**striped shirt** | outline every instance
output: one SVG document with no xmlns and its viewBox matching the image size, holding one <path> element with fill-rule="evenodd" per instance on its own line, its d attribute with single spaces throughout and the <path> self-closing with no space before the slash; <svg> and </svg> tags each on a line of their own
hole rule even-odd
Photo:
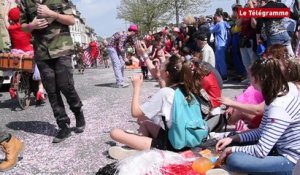
<svg viewBox="0 0 300 175">
<path fill-rule="evenodd" d="M 118 52 L 123 53 L 125 52 L 125 43 L 126 45 L 125 41 L 126 41 L 128 36 L 126 32 L 124 33 L 118 32 L 114 34 L 112 35 L 114 36 L 112 36 L 108 45 L 108 47 L 110 47 L 115 48 Z"/>
<path fill-rule="evenodd" d="M 289 83 L 289 91 L 286 95 L 281 97 L 277 97 L 270 105 L 266 107 L 262 121 L 259 128 L 243 133 L 239 134 L 241 142 L 247 142 L 258 141 L 258 143 L 253 145 L 243 146 L 236 146 L 232 147 L 232 152 L 243 152 L 256 157 L 263 158 L 267 156 L 270 152 L 273 147 L 277 147 L 276 148 L 279 154 L 285 157 L 292 162 L 296 163 L 300 155 L 300 94 L 298 89 L 296 85 L 292 83 Z"/>
</svg>

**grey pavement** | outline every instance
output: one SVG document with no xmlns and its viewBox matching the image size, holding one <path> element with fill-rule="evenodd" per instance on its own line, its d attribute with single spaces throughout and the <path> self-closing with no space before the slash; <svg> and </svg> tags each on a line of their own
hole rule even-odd
<svg viewBox="0 0 300 175">
<path fill-rule="evenodd" d="M 44 106 L 36 107 L 34 104 L 27 109 L 22 111 L 18 106 L 16 100 L 11 100 L 8 92 L 4 90 L 0 91 L 0 125 L 19 138 L 25 143 L 25 147 L 22 158 L 13 170 L 1 174 L 18 175 L 26 175 L 39 174 L 43 175 L 54 174 L 58 175 L 63 174 L 77 175 L 94 174 L 102 167 L 109 163 L 115 162 L 107 154 L 108 147 L 117 144 L 110 139 L 109 133 L 111 129 L 116 127 L 120 128 L 133 130 L 137 128 L 137 124 L 130 114 L 130 109 L 132 94 L 132 85 L 127 88 L 118 89 L 111 86 L 115 81 L 112 69 L 97 68 L 99 69 L 90 69 L 86 70 L 84 75 L 79 75 L 75 69 L 74 73 L 75 85 L 84 105 L 84 112 L 86 119 L 87 125 L 84 133 L 78 134 L 72 133 L 71 137 L 61 143 L 53 144 L 52 140 L 58 130 L 48 101 Z M 141 101 L 142 103 L 158 89 L 156 81 L 146 81 L 143 85 Z M 230 97 L 233 97 L 241 92 L 244 86 L 237 84 L 225 84 L 223 94 Z M 138 70 L 125 70 L 126 82 L 130 83 L 130 76 L 140 71 Z M 71 118 L 71 127 L 75 127 L 75 119 L 71 112 L 66 105 L 69 117 Z M 0 160 L 4 158 L 4 153 L 0 152 Z"/>
</svg>

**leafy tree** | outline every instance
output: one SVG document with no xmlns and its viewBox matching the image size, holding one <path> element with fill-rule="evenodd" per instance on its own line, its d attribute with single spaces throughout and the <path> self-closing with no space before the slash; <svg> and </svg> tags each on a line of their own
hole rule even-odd
<svg viewBox="0 0 300 175">
<path fill-rule="evenodd" d="M 176 20 L 177 27 L 179 24 L 179 17 L 188 14 L 199 14 L 204 12 L 206 7 L 208 9 L 210 0 L 121 0 L 121 4 L 117 7 L 118 13 L 117 18 L 127 21 L 135 23 L 139 25 L 141 31 L 151 31 L 161 26 L 167 25 L 175 16 Z"/>
<path fill-rule="evenodd" d="M 151 31 L 156 28 L 167 23 L 171 18 L 171 16 L 166 15 L 167 9 L 168 8 L 164 0 L 122 0 L 120 6 L 116 8 L 118 9 L 118 13 L 117 17 L 120 19 L 138 24 L 141 31 Z"/>
<path fill-rule="evenodd" d="M 187 14 L 200 14 L 206 11 L 206 8 L 209 8 L 211 0 L 166 0 L 164 1 L 170 5 L 169 12 L 174 15 L 175 15 L 176 19 L 176 24 L 178 27 L 179 23 L 179 17 L 184 15 Z"/>
</svg>

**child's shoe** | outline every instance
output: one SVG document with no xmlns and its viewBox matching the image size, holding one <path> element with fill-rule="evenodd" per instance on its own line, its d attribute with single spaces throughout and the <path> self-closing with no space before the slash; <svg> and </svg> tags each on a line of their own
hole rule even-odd
<svg viewBox="0 0 300 175">
<path fill-rule="evenodd" d="M 10 88 L 9 91 L 11 98 L 11 99 L 15 99 L 16 97 L 16 92 L 14 88 Z"/>
<path fill-rule="evenodd" d="M 110 147 L 108 151 L 110 157 L 111 157 L 117 160 L 121 160 L 131 156 L 135 155 L 140 152 L 139 151 L 131 149 L 125 149 L 119 146 L 112 146 L 114 147 Z"/>
<path fill-rule="evenodd" d="M 39 90 L 36 95 L 36 101 L 42 101 L 46 100 L 46 98 L 44 92 Z"/>
</svg>

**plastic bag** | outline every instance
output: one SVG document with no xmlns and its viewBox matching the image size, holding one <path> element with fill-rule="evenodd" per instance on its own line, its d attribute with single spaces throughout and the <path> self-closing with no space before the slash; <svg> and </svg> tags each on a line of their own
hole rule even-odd
<svg viewBox="0 0 300 175">
<path fill-rule="evenodd" d="M 36 64 L 35 65 L 34 72 L 32 78 L 32 79 L 36 81 L 40 81 L 41 79 L 39 70 Z"/>
</svg>

